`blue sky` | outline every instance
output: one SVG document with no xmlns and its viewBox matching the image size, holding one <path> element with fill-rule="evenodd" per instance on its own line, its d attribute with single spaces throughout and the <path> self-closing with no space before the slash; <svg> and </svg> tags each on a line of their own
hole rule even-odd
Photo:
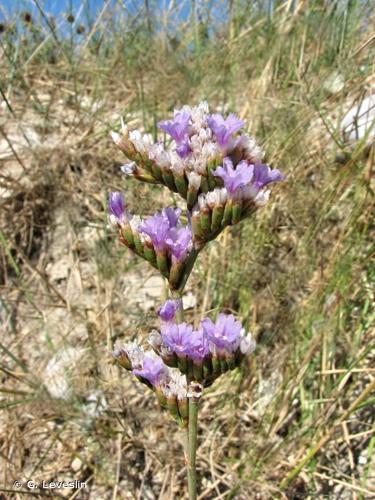
<svg viewBox="0 0 375 500">
<path fill-rule="evenodd" d="M 38 25 L 46 26 L 46 17 L 53 16 L 57 24 L 57 32 L 64 33 L 69 25 L 66 20 L 66 14 L 72 12 L 75 17 L 75 26 L 82 24 L 92 26 L 99 13 L 105 8 L 105 14 L 103 19 L 108 19 L 108 15 L 114 22 L 120 16 L 144 14 L 145 10 L 145 0 L 0 0 L 0 21 L 7 23 L 16 21 L 20 33 L 24 28 L 19 13 L 29 12 Z M 173 22 L 185 21 L 189 19 L 192 4 L 191 0 L 149 0 L 150 8 L 159 15 L 160 27 L 164 26 L 164 10 L 173 5 L 173 10 L 169 12 L 168 17 Z M 226 15 L 226 2 L 216 2 L 216 0 L 196 0 L 197 13 L 204 12 L 203 19 L 207 19 L 207 10 L 209 10 L 211 20 L 222 20 Z M 203 6 L 203 11 L 199 8 Z"/>
<path fill-rule="evenodd" d="M 36 3 L 32 0 L 1 0 L 1 11 L 2 17 L 8 18 L 12 17 L 15 12 L 28 11 L 36 14 L 38 11 L 36 4 L 37 2 L 46 13 L 56 16 L 71 11 L 74 13 L 78 12 L 81 6 L 84 5 L 84 9 L 93 12 L 100 10 L 103 6 L 105 2 L 102 0 L 36 0 Z M 115 0 L 114 1 L 110 3 L 115 3 Z M 131 2 L 125 2 L 130 4 Z"/>
<path fill-rule="evenodd" d="M 38 9 L 36 4 L 39 4 L 43 11 L 47 14 L 58 17 L 69 12 L 76 14 L 80 11 L 87 14 L 89 12 L 92 17 L 101 10 L 106 3 L 106 0 L 0 0 L 0 19 L 11 20 L 17 12 L 29 11 L 33 16 L 38 17 Z M 141 7 L 145 4 L 143 0 L 109 0 L 109 6 L 122 5 L 123 9 L 131 13 L 135 13 Z M 156 5 L 161 8 L 166 2 L 167 6 L 171 0 L 156 0 L 156 2 L 151 0 L 150 5 Z M 189 8 L 189 2 L 185 0 L 185 2 L 177 1 L 175 5 L 184 3 L 184 8 L 181 10 L 186 14 Z"/>
</svg>

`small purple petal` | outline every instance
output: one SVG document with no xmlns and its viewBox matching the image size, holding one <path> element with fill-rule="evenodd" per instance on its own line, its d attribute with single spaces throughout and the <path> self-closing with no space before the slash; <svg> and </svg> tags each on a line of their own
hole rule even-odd
<svg viewBox="0 0 375 500">
<path fill-rule="evenodd" d="M 202 328 L 200 328 L 193 332 L 189 340 L 189 342 L 185 349 L 186 355 L 194 361 L 199 361 L 204 359 L 209 353 L 209 347 L 207 339 L 205 334 Z"/>
<path fill-rule="evenodd" d="M 178 261 L 183 260 L 190 249 L 192 240 L 192 233 L 190 227 L 184 227 L 180 228 L 172 228 L 169 232 L 168 237 L 166 240 L 166 244 L 171 252 L 173 257 Z"/>
<path fill-rule="evenodd" d="M 168 322 L 173 320 L 177 311 L 181 308 L 182 304 L 182 303 L 181 299 L 171 300 L 173 299 L 168 299 L 158 310 L 158 314 L 162 321 Z"/>
<path fill-rule="evenodd" d="M 167 207 L 162 210 L 162 214 L 168 221 L 170 229 L 176 227 L 179 221 L 179 218 L 181 214 L 181 209 L 171 207 Z"/>
<path fill-rule="evenodd" d="M 176 147 L 176 151 L 180 158 L 183 159 L 187 157 L 191 152 L 191 149 L 188 140 L 187 136 L 186 138 L 184 138 L 182 142 Z"/>
<path fill-rule="evenodd" d="M 141 377 L 147 380 L 154 386 L 159 385 L 162 380 L 165 379 L 168 374 L 168 369 L 161 359 L 159 357 L 146 354 L 143 359 L 142 364 L 142 368 L 138 369 L 133 369 L 132 371 L 134 375 Z"/>
<path fill-rule="evenodd" d="M 253 166 L 246 163 L 246 161 L 242 161 L 234 168 L 232 162 L 230 158 L 224 158 L 222 167 L 218 167 L 213 173 L 213 175 L 222 178 L 223 181 L 226 188 L 230 194 L 234 194 L 239 188 L 244 186 L 248 184 L 251 180 L 253 176 Z"/>
<path fill-rule="evenodd" d="M 110 219 L 111 223 L 115 225 L 122 224 L 126 223 L 128 220 L 128 216 L 125 209 L 125 204 L 124 197 L 123 193 L 119 192 L 109 192 L 108 206 L 110 214 Z"/>
<path fill-rule="evenodd" d="M 210 116 L 207 120 L 209 126 L 215 135 L 218 143 L 224 150 L 227 146 L 232 134 L 236 132 L 244 126 L 244 122 L 237 117 L 233 114 L 229 115 L 225 121 L 221 114 L 215 114 Z"/>
<path fill-rule="evenodd" d="M 259 163 L 254 165 L 254 175 L 252 181 L 253 184 L 256 188 L 261 189 L 266 185 L 283 180 L 286 177 L 277 169 L 272 169 L 267 165 Z"/>
<path fill-rule="evenodd" d="M 163 121 L 158 123 L 159 128 L 167 133 L 175 140 L 177 144 L 180 144 L 185 137 L 188 131 L 189 124 L 190 118 L 190 114 L 186 112 L 180 112 L 175 115 L 173 120 L 169 120 Z"/>
<path fill-rule="evenodd" d="M 119 192 L 110 192 L 109 195 L 109 209 L 112 214 L 119 219 L 124 215 L 125 211 L 125 206 L 124 197 L 123 193 Z"/>
</svg>

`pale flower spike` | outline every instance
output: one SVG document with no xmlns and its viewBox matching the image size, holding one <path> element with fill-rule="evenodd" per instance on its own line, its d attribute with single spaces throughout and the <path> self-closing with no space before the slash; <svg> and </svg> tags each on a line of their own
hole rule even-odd
<svg viewBox="0 0 375 500">
<path fill-rule="evenodd" d="M 160 404 L 186 432 L 189 500 L 197 499 L 197 474 L 195 464 L 197 441 L 198 407 L 205 388 L 213 384 L 218 377 L 241 366 L 242 362 L 254 351 L 256 343 L 252 335 L 246 333 L 240 321 L 232 314 L 219 313 L 214 321 L 207 317 L 201 319 L 197 327 L 184 321 L 182 294 L 200 251 L 228 226 L 236 224 L 249 217 L 269 201 L 271 184 L 284 180 L 283 173 L 263 163 L 264 154 L 253 137 L 239 131 L 245 127 L 245 122 L 232 113 L 225 117 L 220 114 L 211 114 L 206 101 L 195 107 L 184 106 L 174 111 L 173 119 L 158 122 L 158 126 L 164 134 L 163 141 L 153 143 L 151 136 L 138 130 L 130 130 L 121 119 L 121 133 L 111 132 L 113 140 L 129 161 L 120 168 L 124 174 L 143 182 L 159 184 L 180 195 L 186 203 L 186 210 L 168 206 L 143 218 L 130 214 L 126 207 L 124 195 L 118 191 L 110 193 L 108 203 L 110 224 L 118 229 L 120 242 L 149 263 L 168 281 L 171 297 L 156 310 L 160 320 L 160 329 L 150 331 L 148 343 L 151 348 L 147 352 L 135 341 L 115 348 L 113 355 L 119 366 L 132 372 L 135 377 L 154 392 Z"/>
</svg>

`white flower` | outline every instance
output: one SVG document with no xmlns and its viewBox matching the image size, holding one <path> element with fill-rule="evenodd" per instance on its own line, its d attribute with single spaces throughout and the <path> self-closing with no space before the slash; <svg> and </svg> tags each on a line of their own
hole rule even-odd
<svg viewBox="0 0 375 500">
<path fill-rule="evenodd" d="M 169 152 L 165 150 L 162 144 L 158 143 L 156 144 L 152 144 L 148 149 L 148 155 L 149 159 L 154 160 L 159 167 L 162 168 L 170 167 L 171 163 L 171 155 Z"/>
<path fill-rule="evenodd" d="M 198 197 L 198 202 L 199 210 L 202 211 L 203 211 L 207 209 L 207 202 L 205 194 L 201 193 Z"/>
<path fill-rule="evenodd" d="M 268 201 L 270 197 L 271 191 L 269 190 L 263 191 L 265 190 L 261 191 L 256 195 L 256 196 L 254 200 L 257 206 L 264 206 Z"/>
<path fill-rule="evenodd" d="M 201 176 L 195 172 L 188 172 L 187 175 L 189 183 L 189 188 L 191 187 L 192 189 L 197 190 L 199 189 L 201 182 Z"/>
<path fill-rule="evenodd" d="M 143 154 L 148 152 L 149 149 L 152 145 L 152 136 L 149 134 L 142 135 L 140 131 L 138 130 L 134 130 L 129 133 L 129 138 L 138 152 Z"/>
<path fill-rule="evenodd" d="M 132 341 L 134 342 L 128 342 L 124 347 L 129 359 L 131 362 L 132 368 L 137 367 L 141 367 L 145 355 L 143 347 L 139 345 L 136 341 Z"/>
<path fill-rule="evenodd" d="M 183 161 L 175 152 L 171 152 L 170 155 L 170 161 L 172 170 L 178 175 L 183 175 L 185 168 L 184 162 Z"/>
<path fill-rule="evenodd" d="M 136 165 L 135 162 L 130 162 L 124 165 L 120 168 L 122 172 L 129 176 L 133 175 L 136 169 Z"/>
<path fill-rule="evenodd" d="M 240 342 L 240 350 L 242 354 L 248 354 L 252 353 L 255 349 L 256 345 L 256 341 L 255 340 L 250 333 L 246 336 L 242 336 Z"/>
<path fill-rule="evenodd" d="M 136 215 L 134 215 L 130 220 L 129 222 L 132 230 L 138 232 L 138 229 L 141 224 L 142 224 L 142 220 L 140 216 Z"/>
</svg>

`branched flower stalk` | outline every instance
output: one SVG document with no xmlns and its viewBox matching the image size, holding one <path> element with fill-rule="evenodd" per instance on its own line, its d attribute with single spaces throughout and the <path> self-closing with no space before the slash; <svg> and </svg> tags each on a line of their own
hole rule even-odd
<svg viewBox="0 0 375 500">
<path fill-rule="evenodd" d="M 119 365 L 130 371 L 154 392 L 159 402 L 185 431 L 185 453 L 187 462 L 189 499 L 197 498 L 197 483 L 196 460 L 198 413 L 199 403 L 205 389 L 223 374 L 238 367 L 244 358 L 254 350 L 255 342 L 251 335 L 245 333 L 240 322 L 231 314 L 219 313 L 215 321 L 203 317 L 197 329 L 184 321 L 182 296 L 186 283 L 201 250 L 227 226 L 236 224 L 250 216 L 268 201 L 270 193 L 266 186 L 283 179 L 283 175 L 262 162 L 263 152 L 251 136 L 239 133 L 245 123 L 232 113 L 226 118 L 219 114 L 210 114 L 207 103 L 203 102 L 196 107 L 185 106 L 175 111 L 173 119 L 160 122 L 158 127 L 173 139 L 167 148 L 161 142 L 153 143 L 151 135 L 142 135 L 139 130 L 130 131 L 122 121 L 120 133 L 113 132 L 111 137 L 129 161 L 121 168 L 124 173 L 141 181 L 164 186 L 181 196 L 186 203 L 186 213 L 175 207 L 168 207 L 142 220 L 139 216 L 130 214 L 126 208 L 123 193 L 112 191 L 109 195 L 110 223 L 118 229 L 120 241 L 140 257 L 148 261 L 168 282 L 171 297 L 159 308 L 160 328 L 149 333 L 150 349 L 146 350 L 135 341 L 116 347 L 113 354 Z"/>
</svg>

